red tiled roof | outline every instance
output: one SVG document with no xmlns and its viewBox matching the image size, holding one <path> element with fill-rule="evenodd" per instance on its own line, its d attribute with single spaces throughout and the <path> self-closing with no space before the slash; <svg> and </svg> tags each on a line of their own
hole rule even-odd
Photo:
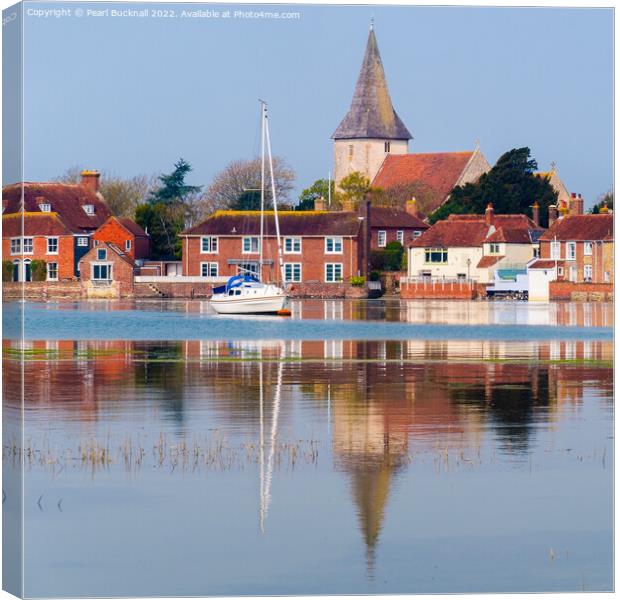
<svg viewBox="0 0 620 600">
<path fill-rule="evenodd" d="M 46 213 L 36 212 L 36 213 L 16 213 L 3 215 L 2 222 L 2 234 L 3 238 L 26 236 L 50 236 L 71 235 L 71 233 L 58 217 L 57 213 Z M 23 231 L 22 228 L 22 214 L 23 214 Z"/>
<path fill-rule="evenodd" d="M 557 260 L 541 259 L 529 265 L 527 269 L 550 269 L 555 268 L 556 264 L 561 267 L 564 263 L 564 260 Z"/>
<path fill-rule="evenodd" d="M 430 226 L 421 219 L 402 209 L 390 207 L 378 207 L 372 206 L 370 216 L 371 227 L 400 227 L 405 228 L 428 229 Z"/>
<path fill-rule="evenodd" d="M 613 240 L 613 214 L 598 214 L 594 215 L 567 215 L 559 219 L 539 238 L 544 241 L 562 240 L 578 241 Z"/>
<path fill-rule="evenodd" d="M 372 183 L 373 187 L 388 189 L 396 186 L 418 182 L 425 184 L 431 192 L 429 212 L 433 211 L 441 205 L 454 188 L 474 153 L 473 151 L 461 152 L 421 153 L 398 155 L 390 154 L 386 157 Z"/>
<path fill-rule="evenodd" d="M 477 265 L 477 268 L 486 268 L 490 267 L 494 265 L 505 257 L 503 256 L 491 256 L 487 255 L 482 257 Z"/>
<path fill-rule="evenodd" d="M 492 222 L 496 228 L 504 227 L 509 228 L 521 228 L 533 230 L 542 230 L 542 227 L 536 225 L 533 220 L 526 215 L 522 214 L 494 214 Z M 457 214 L 451 214 L 447 219 L 451 221 L 470 221 L 485 220 L 485 215 L 473 214 L 465 214 L 461 215 Z"/>
<path fill-rule="evenodd" d="M 281 235 L 316 236 L 332 235 L 345 236 L 357 236 L 360 226 L 357 212 L 301 211 L 280 211 L 279 217 Z M 201 223 L 183 232 L 181 236 L 212 235 L 239 235 L 260 235 L 260 211 L 217 211 Z M 275 236 L 275 225 L 272 211 L 265 211 L 265 236 Z"/>
<path fill-rule="evenodd" d="M 136 236 L 141 237 L 148 237 L 145 231 L 136 223 L 132 219 L 126 218 L 118 218 L 119 223 L 124 227 L 131 233 Z"/>
<path fill-rule="evenodd" d="M 513 229 L 504 227 L 500 227 L 486 239 L 487 242 L 496 242 L 513 243 L 524 244 L 531 243 L 531 239 L 529 234 L 529 230 L 524 228 L 517 228 Z"/>
<path fill-rule="evenodd" d="M 56 213 L 72 233 L 81 233 L 93 231 L 101 226 L 111 215 L 110 211 L 106 203 L 95 193 L 86 187 L 75 184 L 53 183 L 34 183 L 27 182 L 9 185 L 3 188 L 3 200 L 4 214 L 17 213 L 22 209 L 21 205 L 22 189 L 24 198 L 24 209 L 28 212 L 40 212 L 39 204 L 46 203 L 51 204 L 51 210 Z M 93 205 L 95 210 L 94 215 L 88 215 L 82 207 L 86 205 Z"/>
<path fill-rule="evenodd" d="M 489 227 L 484 220 L 454 222 L 450 220 L 443 220 L 436 223 L 419 237 L 409 243 L 409 247 L 476 247 L 482 245 L 489 231 Z"/>
</svg>

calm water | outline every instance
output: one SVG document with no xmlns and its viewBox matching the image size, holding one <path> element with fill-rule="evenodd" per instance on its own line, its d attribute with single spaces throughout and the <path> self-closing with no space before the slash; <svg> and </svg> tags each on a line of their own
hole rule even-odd
<svg viewBox="0 0 620 600">
<path fill-rule="evenodd" d="M 603 304 L 544 305 L 441 302 L 431 304 L 329 302 L 296 302 L 292 320 L 216 319 L 204 303 L 54 303 L 5 306 L 5 323 L 25 308 L 29 340 L 4 340 L 4 418 L 16 422 L 21 414 L 19 391 L 23 366 L 25 453 L 20 453 L 19 435 L 4 440 L 4 469 L 13 470 L 24 456 L 25 574 L 27 596 L 202 595 L 557 591 L 612 590 L 613 444 L 612 308 Z M 361 339 L 368 327 L 395 335 L 392 339 Z M 15 510 L 20 497 L 6 489 L 5 511 Z M 146 339 L 134 339 L 148 317 L 153 331 Z M 86 316 L 106 328 L 92 339 Z"/>
</svg>

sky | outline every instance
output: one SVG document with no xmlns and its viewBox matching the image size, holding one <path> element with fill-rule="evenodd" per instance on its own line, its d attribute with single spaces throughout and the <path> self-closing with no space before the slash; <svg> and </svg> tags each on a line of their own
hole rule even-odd
<svg viewBox="0 0 620 600">
<path fill-rule="evenodd" d="M 188 183 L 207 186 L 215 174 L 233 160 L 255 157 L 259 151 L 259 97 L 269 101 L 273 153 L 284 157 L 298 174 L 293 199 L 316 179 L 327 177 L 332 167 L 332 135 L 349 106 L 365 48 L 372 17 L 394 106 L 413 136 L 409 152 L 457 151 L 473 149 L 477 139 L 491 165 L 510 148 L 529 146 L 541 169 L 547 170 L 553 160 L 570 192 L 582 193 L 588 206 L 613 185 L 613 13 L 611 9 L 370 6 L 268 5 L 262 9 L 299 13 L 298 19 L 224 18 L 223 11 L 261 10 L 255 5 L 68 3 L 25 3 L 25 9 L 72 9 L 70 17 L 24 15 L 24 98 L 25 180 L 48 181 L 75 165 L 125 176 L 169 172 L 180 156 L 194 167 Z M 91 16 L 86 11 L 154 8 L 175 10 L 175 17 Z M 181 17 L 181 10 L 219 10 L 219 17 Z"/>
</svg>

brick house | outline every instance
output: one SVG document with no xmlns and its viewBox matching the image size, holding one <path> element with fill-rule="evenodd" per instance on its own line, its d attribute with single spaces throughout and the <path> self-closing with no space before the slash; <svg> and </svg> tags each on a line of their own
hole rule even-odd
<svg viewBox="0 0 620 600">
<path fill-rule="evenodd" d="M 540 259 L 529 265 L 529 271 L 543 270 L 548 272 L 549 280 L 575 283 L 612 284 L 614 279 L 613 260 L 614 243 L 613 236 L 613 214 L 604 214 L 592 215 L 565 215 L 556 220 L 540 238 Z"/>
<path fill-rule="evenodd" d="M 367 228 L 370 205 L 366 202 L 361 212 L 345 211 L 332 212 L 316 211 L 280 211 L 279 218 L 285 275 L 286 281 L 301 283 L 330 283 L 347 282 L 351 276 L 367 275 L 368 247 L 364 241 L 369 239 Z M 259 264 L 260 211 L 217 211 L 201 223 L 181 233 L 183 248 L 183 276 L 228 277 L 244 271 L 258 273 Z M 281 279 L 278 270 L 277 247 L 273 212 L 266 212 L 264 222 L 263 281 L 277 281 Z"/>
<path fill-rule="evenodd" d="M 80 260 L 79 266 L 81 275 L 81 285 L 87 297 L 119 298 L 132 295 L 133 289 L 134 275 L 138 272 L 134 260 L 119 247 L 111 242 L 103 242 L 88 251 Z"/>
<path fill-rule="evenodd" d="M 370 227 L 371 235 L 370 246 L 372 250 L 382 249 L 391 242 L 397 241 L 406 247 L 410 241 L 414 240 L 428 229 L 429 225 L 417 216 L 417 209 L 415 200 L 409 200 L 406 204 L 406 210 L 399 209 L 401 208 L 373 206 L 371 216 Z"/>
<path fill-rule="evenodd" d="M 92 235 L 94 246 L 98 246 L 103 243 L 110 242 L 123 250 L 127 256 L 133 260 L 140 259 L 147 259 L 150 254 L 150 238 L 140 226 L 131 219 L 112 216 Z"/>
<path fill-rule="evenodd" d="M 36 258 L 58 266 L 57 277 L 61 279 L 79 278 L 78 264 L 80 259 L 92 246 L 92 235 L 112 215 L 99 191 L 99 172 L 84 170 L 80 184 L 50 183 L 33 183 L 27 182 L 8 185 L 3 188 L 3 223 L 8 225 L 3 231 L 3 260 L 10 260 L 16 265 L 15 274 L 21 282 L 30 280 L 30 262 Z M 48 268 L 48 274 L 54 275 L 53 266 Z M 58 254 L 53 253 L 57 242 Z M 10 224 L 12 219 L 20 225 Z M 49 246 L 50 252 L 42 251 Z M 66 236 L 71 236 L 70 244 Z"/>
</svg>

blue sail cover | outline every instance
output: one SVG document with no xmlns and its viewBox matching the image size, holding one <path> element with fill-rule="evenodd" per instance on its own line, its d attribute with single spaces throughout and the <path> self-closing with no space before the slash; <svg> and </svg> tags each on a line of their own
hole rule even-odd
<svg viewBox="0 0 620 600">
<path fill-rule="evenodd" d="M 246 274 L 240 275 L 231 276 L 224 286 L 220 286 L 213 289 L 213 294 L 227 293 L 231 289 L 236 287 L 240 287 L 244 283 L 256 283 L 260 281 L 257 278 L 251 275 Z"/>
</svg>

